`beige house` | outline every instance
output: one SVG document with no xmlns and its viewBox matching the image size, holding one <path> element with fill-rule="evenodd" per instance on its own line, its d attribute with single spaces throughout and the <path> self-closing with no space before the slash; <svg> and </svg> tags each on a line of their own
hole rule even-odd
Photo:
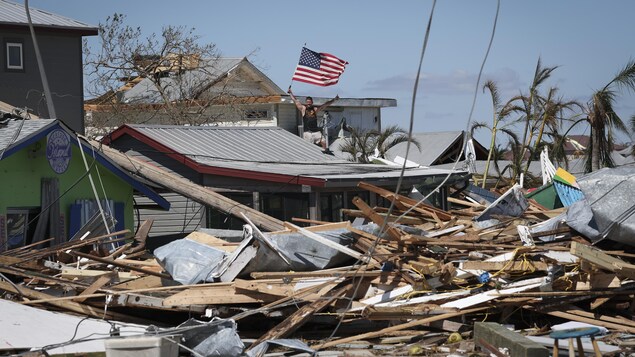
<svg viewBox="0 0 635 357">
<path fill-rule="evenodd" d="M 246 58 L 219 58 L 212 61 L 198 61 L 195 66 L 162 72 L 160 82 L 160 89 L 155 82 L 147 78 L 135 78 L 122 85 L 118 91 L 87 101 L 86 108 L 86 126 L 114 128 L 126 124 L 150 124 L 236 126 L 277 126 L 295 134 L 301 133 L 302 120 L 295 106 L 286 92 L 272 81 Z M 336 131 L 336 127 L 344 117 L 348 125 L 360 130 L 381 129 L 381 108 L 396 106 L 396 99 L 368 98 L 341 98 L 328 108 L 332 136 Z M 313 97 L 315 104 L 319 105 L 330 98 Z M 302 102 L 305 97 L 297 96 Z"/>
</svg>

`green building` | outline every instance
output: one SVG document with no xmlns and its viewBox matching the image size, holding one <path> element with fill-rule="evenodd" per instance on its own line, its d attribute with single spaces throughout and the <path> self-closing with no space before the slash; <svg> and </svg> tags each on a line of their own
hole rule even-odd
<svg viewBox="0 0 635 357">
<path fill-rule="evenodd" d="M 66 241 L 91 224 L 102 229 L 108 224 L 111 232 L 127 229 L 134 233 L 134 194 L 143 194 L 163 209 L 169 209 L 169 203 L 150 188 L 112 162 L 85 140 L 81 139 L 60 121 L 49 119 L 27 120 L 7 118 L 0 120 L 0 252 L 46 239 L 54 238 L 53 244 Z"/>
</svg>

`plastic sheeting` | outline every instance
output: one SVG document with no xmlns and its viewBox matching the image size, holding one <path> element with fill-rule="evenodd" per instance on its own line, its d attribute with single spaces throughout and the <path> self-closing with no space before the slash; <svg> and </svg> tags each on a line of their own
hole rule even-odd
<svg viewBox="0 0 635 357">
<path fill-rule="evenodd" d="M 635 167 L 629 166 L 611 169 L 607 168 L 596 171 L 578 180 L 578 184 L 583 192 L 590 206 L 599 234 L 598 241 L 605 239 L 635 246 L 635 194 Z"/>
<path fill-rule="evenodd" d="M 273 340 L 266 340 L 262 342 L 247 352 L 246 355 L 250 357 L 260 357 L 264 355 L 267 351 L 270 345 L 276 345 L 284 347 L 298 351 L 306 352 L 312 354 L 316 352 L 305 343 L 296 339 L 275 339 Z"/>
<path fill-rule="evenodd" d="M 235 321 L 230 319 L 219 319 L 215 318 L 208 322 L 204 322 L 193 319 L 190 319 L 178 326 L 178 329 L 189 327 L 200 326 L 195 328 L 187 329 L 182 333 L 183 344 L 197 353 L 205 357 L 218 356 L 241 356 L 244 350 L 244 346 L 237 332 L 237 325 Z"/>
<path fill-rule="evenodd" d="M 189 239 L 179 239 L 158 248 L 153 252 L 155 257 L 166 271 L 171 275 L 174 280 L 186 285 L 197 283 L 205 279 L 200 276 L 201 272 L 215 266 L 222 261 L 226 254 L 225 252 L 204 244 L 199 243 Z"/>
<path fill-rule="evenodd" d="M 264 244 L 258 245 L 256 256 L 249 260 L 240 270 L 239 276 L 244 276 L 255 271 L 309 271 L 325 269 L 342 265 L 351 260 L 349 256 L 296 232 L 283 233 L 264 233 L 276 249 L 289 259 L 290 265 L 285 262 L 276 251 L 270 249 Z M 244 239 L 236 250 L 229 254 L 225 252 L 186 238 L 174 241 L 156 249 L 154 255 L 166 271 L 177 281 L 183 284 L 191 284 L 208 281 L 217 281 L 235 262 L 239 261 L 242 253 L 251 243 L 253 238 L 249 236 Z M 353 234 L 344 228 L 318 232 L 321 236 L 332 241 L 345 246 L 350 245 L 354 240 Z"/>
</svg>

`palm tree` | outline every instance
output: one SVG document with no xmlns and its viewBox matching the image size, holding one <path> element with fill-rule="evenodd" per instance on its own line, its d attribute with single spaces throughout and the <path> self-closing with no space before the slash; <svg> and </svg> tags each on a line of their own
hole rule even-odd
<svg viewBox="0 0 635 357">
<path fill-rule="evenodd" d="M 552 86 L 547 93 L 546 97 L 537 96 L 536 99 L 540 103 L 535 113 L 536 120 L 535 123 L 535 129 L 537 129 L 537 136 L 532 149 L 529 151 L 533 154 L 528 157 L 523 174 L 527 175 L 530 164 L 536 153 L 540 153 L 546 144 L 542 141 L 544 134 L 553 137 L 557 137 L 561 127 L 560 123 L 565 120 L 563 113 L 568 110 L 573 110 L 574 107 L 583 108 L 577 101 L 565 101 L 561 98 L 556 98 L 558 88 Z M 531 143 L 527 142 L 528 146 Z M 530 135 L 530 141 L 532 135 Z"/>
<path fill-rule="evenodd" d="M 388 127 L 382 131 L 373 130 L 367 131 L 358 131 L 353 128 L 349 128 L 351 135 L 340 147 L 341 151 L 350 155 L 349 161 L 364 163 L 371 163 L 371 157 L 375 154 L 375 150 L 377 150 L 379 158 L 386 158 L 386 153 L 390 149 L 398 144 L 410 141 L 413 144 L 421 151 L 420 143 L 416 139 L 409 137 L 406 131 L 395 125 Z"/>
<path fill-rule="evenodd" d="M 471 137 L 474 137 L 474 133 L 477 129 L 486 128 L 491 132 L 491 141 L 485 168 L 483 175 L 482 187 L 484 188 L 489 170 L 490 162 L 496 146 L 496 137 L 499 130 L 508 134 L 513 134 L 509 128 L 505 125 L 499 128 L 499 124 L 512 112 L 517 109 L 512 104 L 515 99 L 514 97 L 504 105 L 500 106 L 500 95 L 496 83 L 490 79 L 483 85 L 483 91 L 488 90 L 492 98 L 493 116 L 492 125 L 491 127 L 483 122 L 475 122 L 472 126 L 470 131 Z"/>
<path fill-rule="evenodd" d="M 374 142 L 373 138 L 379 133 L 375 130 L 367 131 L 359 131 L 350 126 L 349 130 L 351 134 L 349 138 L 344 140 L 340 147 L 340 151 L 350 154 L 349 161 L 363 163 L 370 163 L 369 157 L 374 153 Z"/>
<path fill-rule="evenodd" d="M 539 57 L 537 64 L 532 84 L 529 89 L 529 93 L 518 97 L 521 102 L 522 107 L 523 117 L 519 120 L 524 120 L 525 124 L 523 134 L 521 157 L 525 155 L 527 150 L 529 150 L 535 128 L 536 114 L 539 110 L 540 103 L 538 91 L 539 87 L 551 76 L 551 73 L 559 66 L 547 67 L 543 68 Z"/>
<path fill-rule="evenodd" d="M 626 88 L 635 92 L 635 61 L 631 60 L 627 64 L 617 75 L 602 88 L 593 93 L 592 97 L 587 104 L 586 112 L 591 131 L 590 145 L 587 149 L 587 161 L 586 163 L 587 171 L 595 171 L 602 167 L 614 167 L 611 155 L 614 143 L 613 130 L 617 130 L 626 133 L 627 131 L 626 127 L 613 108 L 617 93 L 615 89 Z"/>
<path fill-rule="evenodd" d="M 389 149 L 401 143 L 410 142 L 417 147 L 420 152 L 421 148 L 420 143 L 414 138 L 408 137 L 408 132 L 401 128 L 396 125 L 388 127 L 379 133 L 375 138 L 375 146 L 378 151 L 378 157 L 386 159 L 386 155 Z"/>
</svg>

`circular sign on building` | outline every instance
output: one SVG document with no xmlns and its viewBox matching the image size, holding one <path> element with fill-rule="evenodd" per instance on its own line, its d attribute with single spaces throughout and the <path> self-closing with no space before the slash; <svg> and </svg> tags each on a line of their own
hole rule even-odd
<svg viewBox="0 0 635 357">
<path fill-rule="evenodd" d="M 68 133 L 61 129 L 56 129 L 48 134 L 47 139 L 46 155 L 49 163 L 54 172 L 61 174 L 67 170 L 71 159 L 71 141 Z"/>
</svg>

